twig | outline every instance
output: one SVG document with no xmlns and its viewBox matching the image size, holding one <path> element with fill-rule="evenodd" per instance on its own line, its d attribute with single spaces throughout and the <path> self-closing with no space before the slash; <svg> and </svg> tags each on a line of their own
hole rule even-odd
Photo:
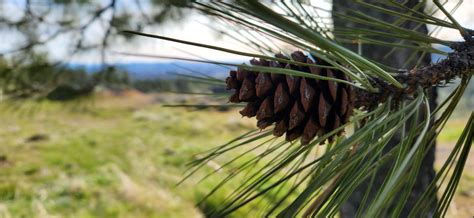
<svg viewBox="0 0 474 218">
<path fill-rule="evenodd" d="M 364 107 L 369 110 L 375 107 L 380 103 L 385 101 L 389 96 L 393 96 L 393 103 L 397 104 L 406 99 L 412 99 L 415 91 L 418 87 L 424 88 L 425 89 L 446 84 L 456 78 L 468 77 L 472 76 L 474 68 L 474 40 L 454 44 L 451 46 L 455 47 L 455 52 L 449 53 L 447 58 L 433 65 L 403 71 L 394 77 L 394 78 L 406 87 L 400 89 L 380 79 L 376 78 L 374 80 L 379 91 L 378 93 L 369 92 L 366 90 L 356 89 L 356 94 L 355 107 L 357 108 Z"/>
<path fill-rule="evenodd" d="M 111 1 L 108 7 L 109 8 L 112 10 L 112 14 L 110 20 L 109 25 L 102 40 L 101 49 L 101 58 L 102 64 L 104 67 L 106 62 L 105 58 L 106 54 L 105 55 L 105 50 L 108 44 L 108 39 L 109 37 L 114 24 L 113 23 L 115 18 L 116 10 L 116 0 L 111 0 Z"/>
</svg>

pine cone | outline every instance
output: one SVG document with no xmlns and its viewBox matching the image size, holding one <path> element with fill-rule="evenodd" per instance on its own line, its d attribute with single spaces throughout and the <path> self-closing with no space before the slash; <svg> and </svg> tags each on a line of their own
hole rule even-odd
<svg viewBox="0 0 474 218">
<path fill-rule="evenodd" d="M 243 116 L 252 117 L 256 116 L 258 128 L 263 129 L 275 123 L 273 134 L 278 137 L 286 133 L 286 141 L 292 141 L 301 137 L 301 144 L 307 144 L 316 137 L 329 132 L 348 122 L 354 107 L 354 89 L 348 85 L 326 80 L 320 80 L 273 73 L 254 72 L 239 68 L 237 71 L 230 71 L 230 76 L 226 79 L 227 89 L 236 90 L 228 100 L 233 103 L 247 102 L 246 107 L 239 112 Z M 274 61 L 251 59 L 250 64 L 257 66 L 262 66 L 292 69 L 312 74 L 336 78 L 344 80 L 349 80 L 344 73 L 337 70 L 312 66 L 304 66 Z M 298 51 L 291 54 L 292 60 L 303 63 L 314 64 L 314 61 Z M 288 57 L 277 53 L 276 58 L 288 59 Z M 323 61 L 317 60 L 318 65 L 330 65 Z M 333 140 L 332 136 L 329 141 Z"/>
</svg>

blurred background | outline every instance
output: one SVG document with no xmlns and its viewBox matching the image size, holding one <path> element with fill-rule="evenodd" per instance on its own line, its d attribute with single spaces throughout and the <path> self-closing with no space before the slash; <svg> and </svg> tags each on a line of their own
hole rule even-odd
<svg viewBox="0 0 474 218">
<path fill-rule="evenodd" d="M 254 128 L 254 120 L 241 118 L 236 109 L 221 104 L 227 93 L 222 83 L 231 67 L 210 62 L 241 64 L 249 58 L 197 47 L 124 33 L 121 30 L 133 30 L 238 50 L 260 53 L 258 44 L 272 44 L 249 32 L 240 36 L 238 27 L 220 20 L 211 19 L 190 8 L 188 0 L 0 0 L 0 217 L 201 217 L 214 208 L 232 189 L 232 183 L 239 184 L 239 177 L 208 201 L 199 201 L 229 173 L 223 169 L 214 177 L 201 181 L 202 176 L 221 167 L 219 162 L 209 162 L 206 168 L 177 187 L 190 161 L 196 158 L 199 153 L 226 142 Z M 438 140 L 436 168 L 440 166 L 461 133 L 469 112 L 474 108 L 474 87 L 472 83 L 452 118 Z M 474 160 L 471 155 L 466 170 L 449 212 L 452 217 L 471 217 L 474 213 L 474 174 L 470 169 L 474 166 Z M 461 3 L 453 16 L 465 27 L 474 29 L 474 0 Z M 273 201 L 265 199 L 249 205 L 236 213 L 236 217 L 257 215 L 259 208 Z M 437 37 L 452 40 L 462 40 L 458 33 L 443 29 L 435 33 Z M 452 90 L 452 85 L 439 89 L 439 99 L 446 97 Z M 186 104 L 194 107 L 163 107 L 168 104 Z M 324 2 L 320 7 L 330 9 L 332 3 Z M 321 11 L 322 16 L 330 16 L 329 12 Z M 433 61 L 439 60 L 443 56 L 433 56 Z M 201 62 L 183 60 L 193 59 Z"/>
</svg>

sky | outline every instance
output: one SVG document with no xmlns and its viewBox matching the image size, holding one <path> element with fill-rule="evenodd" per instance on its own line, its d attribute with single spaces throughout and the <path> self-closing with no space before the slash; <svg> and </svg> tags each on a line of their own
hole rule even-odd
<svg viewBox="0 0 474 218">
<path fill-rule="evenodd" d="M 212 57 L 212 60 L 225 61 L 245 60 L 249 58 L 197 47 L 189 46 L 162 40 L 146 38 L 140 38 L 134 42 L 124 42 L 117 44 L 113 44 L 109 50 L 111 51 L 174 56 L 193 58 L 200 57 Z M 208 27 L 213 21 L 197 13 L 191 13 L 183 22 L 177 23 L 168 23 L 148 31 L 151 33 L 175 38 L 224 47 L 237 50 L 245 51 L 245 48 L 234 42 L 229 37 L 221 37 Z M 458 21 L 462 25 L 468 28 L 474 29 L 474 0 L 464 0 L 458 10 L 453 15 Z M 48 49 L 49 54 L 52 59 L 64 59 L 67 49 L 64 44 L 69 39 L 65 36 L 48 44 Z M 167 61 L 164 60 L 118 55 L 114 53 L 108 53 L 107 60 L 110 63 L 143 62 Z M 3 3 L 4 11 L 12 16 L 18 15 L 25 0 L 0 0 Z M 71 58 L 67 58 L 67 62 L 82 63 L 86 64 L 100 62 L 100 57 L 98 52 L 81 55 L 77 55 Z M 462 38 L 456 30 L 448 29 L 442 29 L 437 35 L 439 38 L 451 40 L 461 40 Z M 14 35 L 8 34 L 0 34 L 0 41 L 8 43 L 0 43 L 0 52 L 8 45 L 13 43 L 15 39 Z M 100 31 L 100 26 L 96 26 L 91 30 L 89 34 L 94 35 L 96 31 Z M 453 7 L 457 1 L 449 1 L 446 6 L 448 9 Z M 131 0 L 121 0 L 125 7 L 129 4 Z M 445 18 L 443 14 L 437 14 L 438 17 Z M 329 3 L 325 7 L 330 8 Z"/>
</svg>

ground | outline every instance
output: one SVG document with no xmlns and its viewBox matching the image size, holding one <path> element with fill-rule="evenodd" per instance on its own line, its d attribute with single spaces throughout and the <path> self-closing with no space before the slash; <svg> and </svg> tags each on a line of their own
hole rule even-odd
<svg viewBox="0 0 474 218">
<path fill-rule="evenodd" d="M 98 95 L 94 101 L 87 100 L 64 104 L 45 102 L 17 105 L 0 105 L 0 178 L 0 217 L 200 217 L 223 199 L 228 188 L 210 200 L 196 206 L 196 202 L 218 183 L 217 179 L 204 180 L 198 184 L 197 180 L 205 173 L 219 167 L 219 163 L 210 163 L 194 177 L 179 186 L 176 185 L 182 178 L 188 162 L 195 158 L 195 154 L 221 144 L 238 135 L 253 128 L 253 121 L 241 118 L 234 110 L 222 112 L 217 110 L 195 111 L 163 107 L 154 103 L 163 99 L 156 95 L 145 95 L 132 91 L 117 95 L 107 93 Z M 450 215 L 456 217 L 472 217 L 474 200 L 474 176 L 465 174 L 449 211 Z M 448 124 L 448 130 L 440 137 L 440 146 L 437 153 L 438 163 L 448 154 L 450 148 L 462 130 L 462 125 L 465 120 L 456 119 Z M 236 216 L 255 215 L 257 204 L 243 209 Z M 468 168 L 474 167 L 472 155 L 469 157 Z M 223 177 L 227 172 L 221 172 Z"/>
</svg>

